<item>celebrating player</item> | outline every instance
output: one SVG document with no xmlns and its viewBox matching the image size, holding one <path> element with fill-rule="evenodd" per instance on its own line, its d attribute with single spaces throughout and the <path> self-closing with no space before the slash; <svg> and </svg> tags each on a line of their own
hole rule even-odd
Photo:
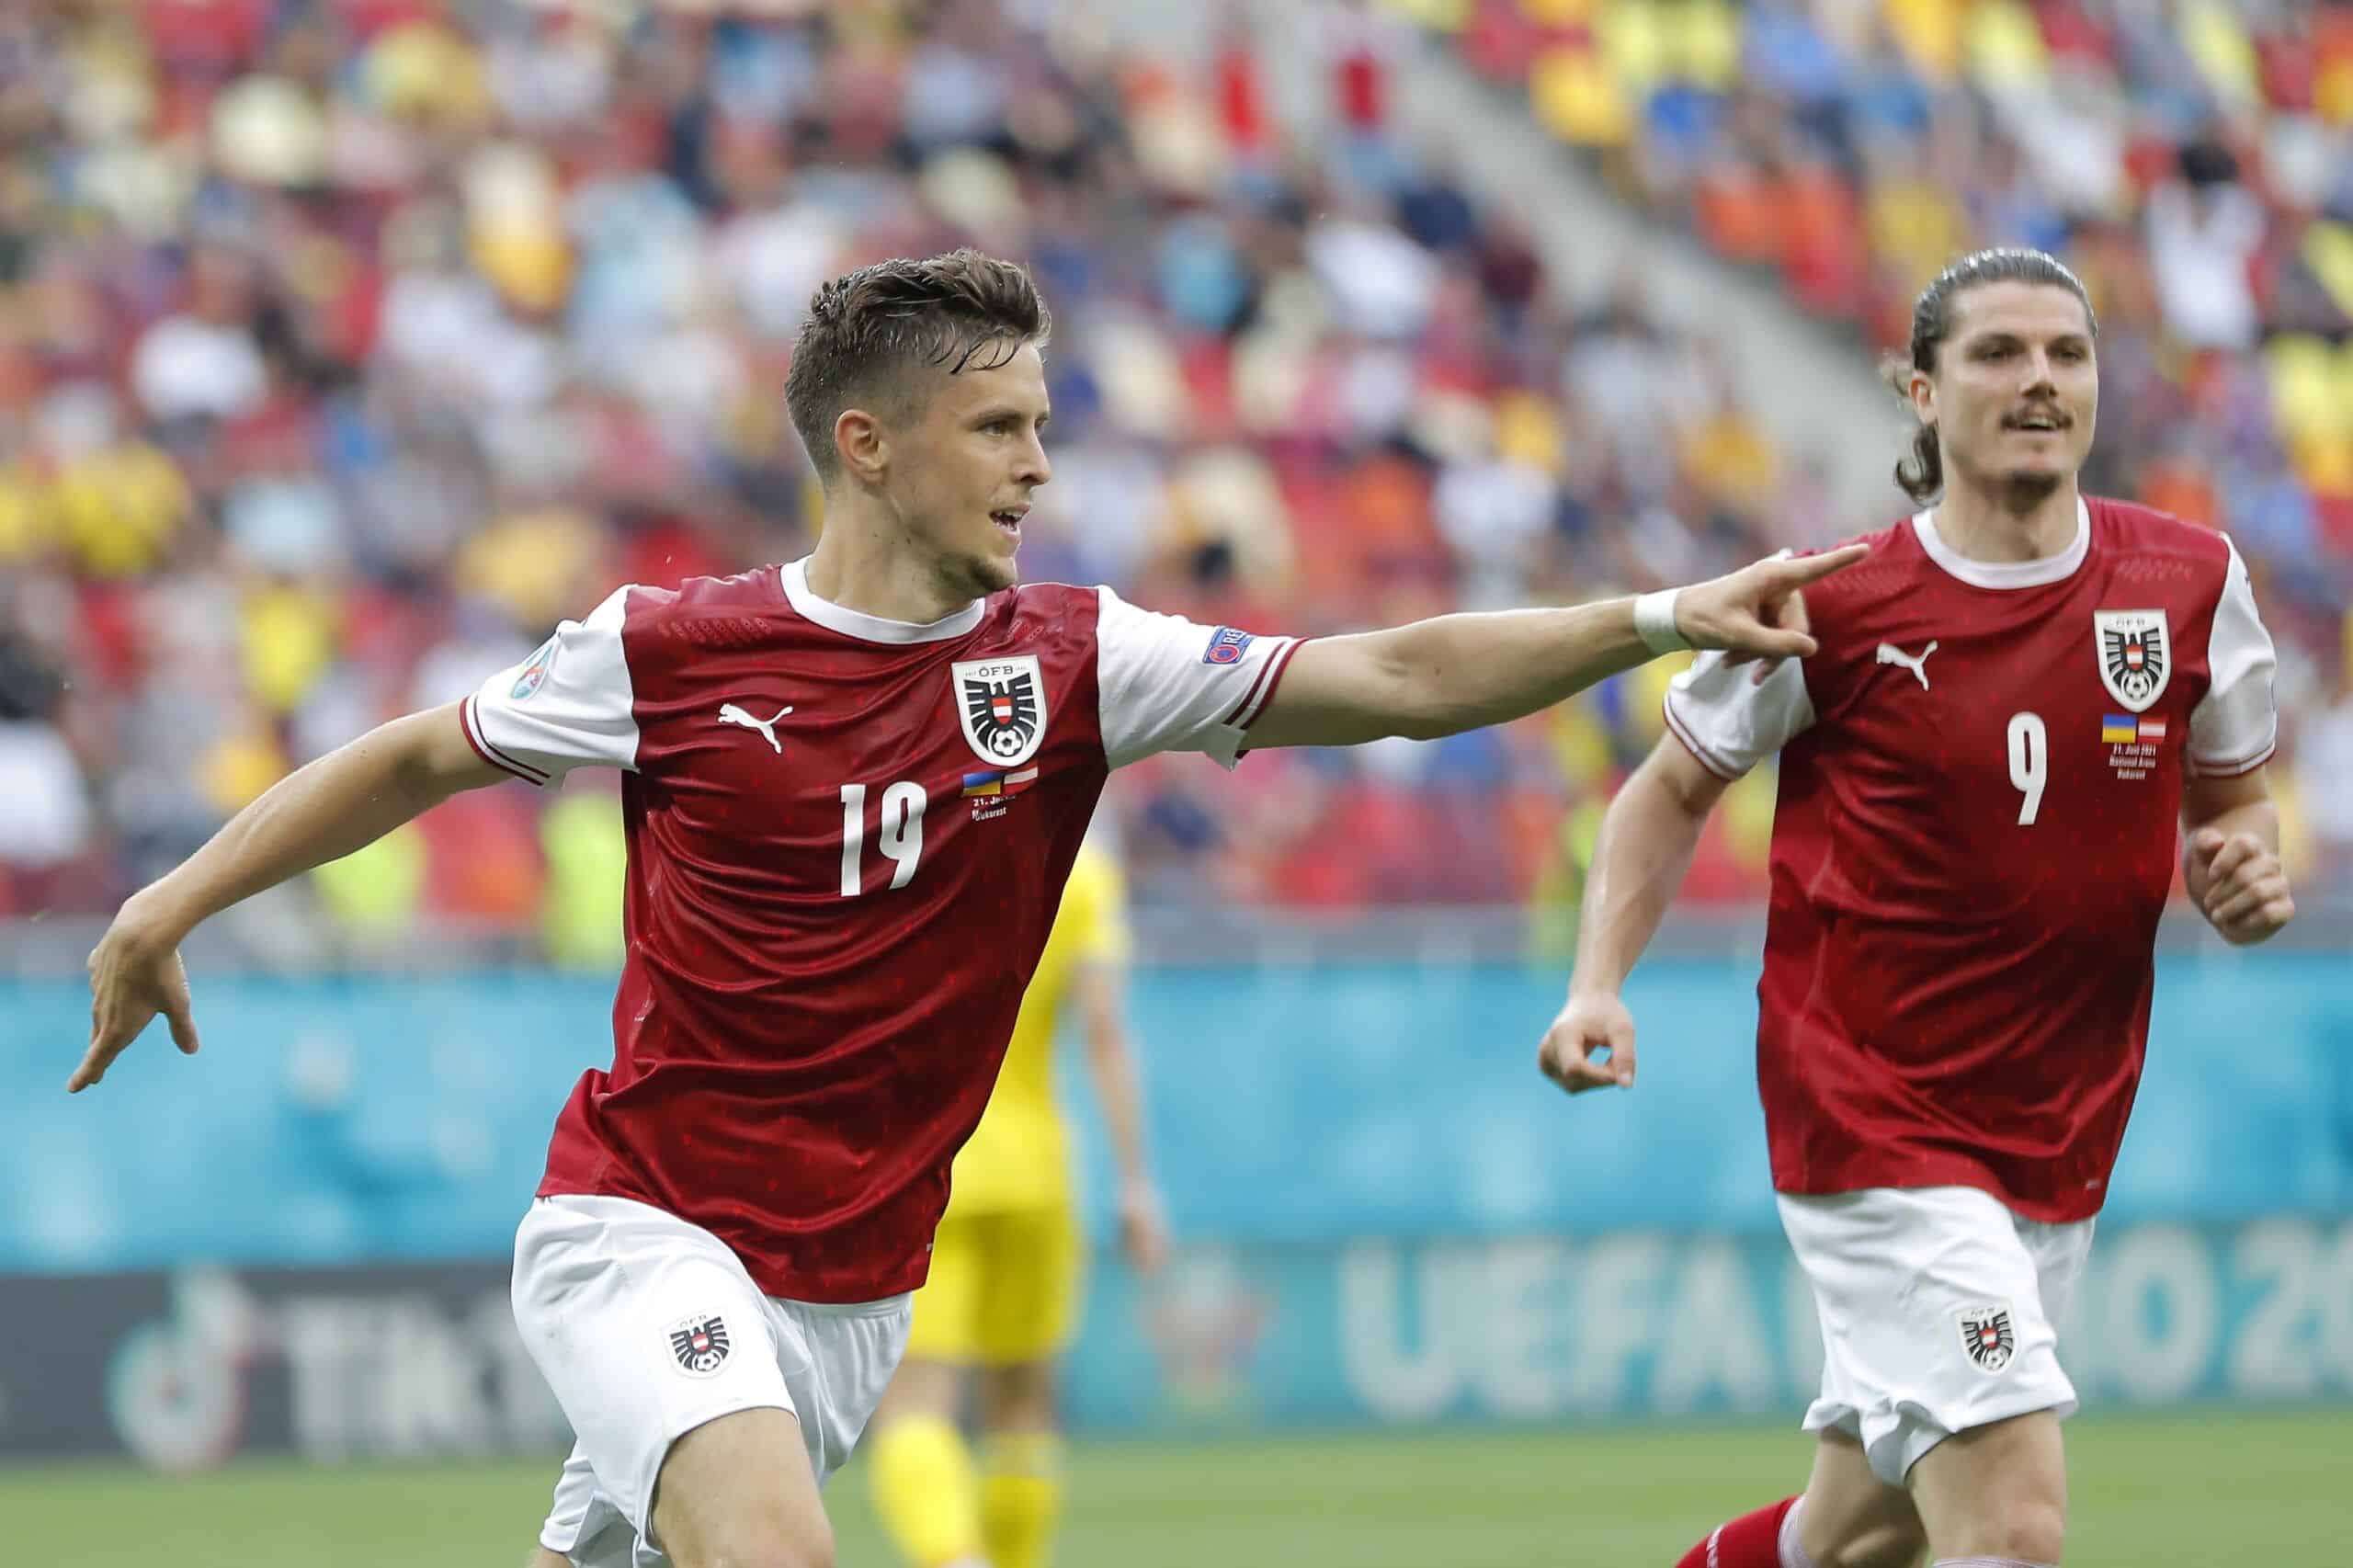
<svg viewBox="0 0 2353 1568">
<path fill-rule="evenodd" d="M 2013 1568 L 2060 1562 L 2066 1496 L 2059 1422 L 2077 1404 L 2052 1330 L 2080 1274 L 2140 1074 L 2151 1003 L 2154 936 L 2170 883 L 2180 822 L 2188 892 L 2225 939 L 2261 942 L 2293 916 L 2263 768 L 2274 747 L 2273 652 L 2235 549 L 2224 536 L 2076 488 L 2097 413 L 2097 324 L 2082 283 L 2048 255 L 2005 249 L 1965 257 L 1917 300 L 1904 386 L 1922 427 L 1897 480 L 1925 510 L 1874 537 L 1870 562 L 1824 585 L 1813 607 L 1830 617 L 1816 654 L 1755 669 L 1706 654 L 1669 687 L 1665 738 L 1609 807 L 1596 851 L 1569 1000 L 1540 1048 L 1542 1068 L 1571 1092 L 1634 1082 L 1634 1025 L 1618 994 L 1688 864 L 1705 817 L 1730 781 L 1781 753 L 1756 1060 L 1780 1215 L 1814 1293 L 1827 1354 L 1821 1393 L 1803 1423 L 1820 1440 L 1804 1494 L 1719 1528 L 1683 1560 L 1684 1568 L 1912 1568 L 1925 1548 L 1946 1568 Z"/>
<path fill-rule="evenodd" d="M 1068 1138 L 1052 1090 L 1052 1050 L 1065 1009 L 1075 1004 L 1120 1179 L 1119 1211 L 1122 1244 L 1132 1265 L 1147 1272 L 1160 1265 L 1165 1245 L 1161 1203 L 1147 1172 L 1139 1101 L 1124 1020 L 1122 973 L 1129 946 L 1123 876 L 1110 852 L 1090 835 L 1074 863 L 985 1113 L 954 1164 L 950 1201 L 937 1231 L 927 1279 L 915 1296 L 907 1353 L 869 1430 L 866 1462 L 877 1514 L 912 1568 L 1044 1568 L 1059 1513 L 1061 1446 L 1052 1370 L 1074 1326 L 1080 1289 L 1080 1238 L 1070 1186 Z M 982 1461 L 976 1466 L 957 1424 L 969 1371 L 978 1368 Z"/>
<path fill-rule="evenodd" d="M 1526 715 L 1677 644 L 1786 657 L 1813 653 L 1798 591 L 1866 551 L 1767 562 L 1683 590 L 1572 608 L 1446 617 L 1308 643 L 1144 612 L 1106 589 L 1016 585 L 1015 557 L 1032 492 L 1047 481 L 1046 310 L 1021 267 L 969 252 L 875 265 L 822 286 L 794 349 L 786 402 L 825 490 L 827 526 L 807 559 L 665 590 L 627 585 L 460 703 L 395 720 L 281 780 L 172 873 L 129 900 L 92 955 L 93 1035 L 68 1087 L 89 1087 L 160 1009 L 183 1051 L 199 1045 L 176 945 L 205 916 L 308 868 L 358 849 L 456 791 L 517 777 L 542 787 L 587 764 L 621 767 L 629 864 L 612 1067 L 585 1074 L 558 1118 L 543 1183 L 517 1232 L 513 1294 L 519 1331 L 575 1430 L 537 1562 L 823 1568 L 834 1549 L 818 1487 L 848 1454 L 899 1360 L 955 1154 L 980 1118 L 1071 866 L 1109 771 L 1160 750 L 1201 750 L 1231 767 L 1246 748 L 1440 735 Z"/>
</svg>

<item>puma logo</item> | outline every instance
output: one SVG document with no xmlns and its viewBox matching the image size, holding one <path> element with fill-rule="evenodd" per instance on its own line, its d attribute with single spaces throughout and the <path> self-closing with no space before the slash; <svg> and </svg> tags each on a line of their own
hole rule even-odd
<svg viewBox="0 0 2353 1568">
<path fill-rule="evenodd" d="M 1878 643 L 1875 662 L 1881 665 L 1894 665 L 1909 670 L 1918 680 L 1924 690 L 1929 689 L 1929 682 L 1923 667 L 1927 659 L 1938 650 L 1940 642 L 1932 640 L 1917 656 L 1908 655 L 1900 649 L 1886 642 Z"/>
<path fill-rule="evenodd" d="M 756 731 L 766 738 L 773 750 L 780 754 L 781 745 L 774 731 L 774 725 L 795 710 L 789 705 L 768 721 L 759 721 L 735 703 L 727 703 L 721 708 L 718 718 L 720 723 L 738 726 Z"/>
</svg>

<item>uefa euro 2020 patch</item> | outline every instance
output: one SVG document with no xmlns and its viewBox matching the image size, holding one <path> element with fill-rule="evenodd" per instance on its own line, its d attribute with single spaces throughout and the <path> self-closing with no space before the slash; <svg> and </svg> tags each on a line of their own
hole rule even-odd
<svg viewBox="0 0 2353 1568">
<path fill-rule="evenodd" d="M 1220 626 L 1215 631 L 1202 657 L 1203 664 L 1213 665 L 1231 665 L 1239 663 L 1253 639 L 1253 635 L 1229 627 Z"/>
<path fill-rule="evenodd" d="M 544 685 L 557 654 L 558 637 L 551 635 L 527 661 L 510 691 L 510 699 L 519 701 L 531 697 Z"/>
</svg>

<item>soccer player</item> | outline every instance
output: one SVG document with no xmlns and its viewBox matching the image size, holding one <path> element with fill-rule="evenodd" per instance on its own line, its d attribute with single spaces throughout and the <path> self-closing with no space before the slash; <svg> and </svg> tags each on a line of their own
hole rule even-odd
<svg viewBox="0 0 2353 1568">
<path fill-rule="evenodd" d="M 1017 584 L 1015 559 L 1032 491 L 1047 482 L 1046 309 L 1019 267 L 966 252 L 875 265 L 823 285 L 794 347 L 785 400 L 826 493 L 824 535 L 806 559 L 666 589 L 626 585 L 463 701 L 392 721 L 280 780 L 176 869 L 128 900 L 92 955 L 93 1035 L 68 1088 L 88 1088 L 159 1010 L 184 1052 L 199 1046 L 177 944 L 204 917 L 294 874 L 361 847 L 456 791 L 516 778 L 542 788 L 584 765 L 621 768 L 629 864 L 611 1068 L 585 1072 L 558 1118 L 542 1183 L 517 1233 L 513 1293 L 518 1330 L 576 1432 L 534 1562 L 692 1568 L 824 1568 L 834 1550 L 818 1488 L 845 1460 L 898 1364 L 956 1153 L 980 1118 L 1071 866 L 1109 771 L 1160 750 L 1200 750 L 1231 767 L 1245 749 L 1445 734 L 1525 715 L 1678 643 L 1784 656 L 1811 653 L 1799 591 L 1866 551 L 1759 562 L 1708 584 L 1581 607 L 1454 616 L 1309 642 L 1142 611 L 1107 589 Z"/>
<path fill-rule="evenodd" d="M 1817 590 L 1811 608 L 1832 618 L 1813 655 L 1752 667 L 1706 654 L 1669 687 L 1663 740 L 1609 806 L 1597 848 L 1568 1000 L 1540 1045 L 1540 1064 L 1571 1093 L 1635 1079 L 1634 1024 L 1619 994 L 1684 872 L 1707 814 L 1731 780 L 1780 753 L 1756 1061 L 1780 1216 L 1819 1308 L 1826 1358 L 1821 1393 L 1803 1422 L 1820 1439 L 1804 1494 L 1720 1527 L 1682 1559 L 1685 1568 L 1911 1568 L 1925 1548 L 1946 1568 L 2059 1563 L 2066 1507 L 2060 1421 L 2076 1407 L 2052 1332 L 2080 1274 L 2141 1070 L 2151 998 L 2154 936 L 2169 888 L 2180 824 L 2188 894 L 2225 939 L 2258 943 L 2293 916 L 2263 769 L 2274 747 L 2273 652 L 2235 549 L 2224 535 L 2077 490 L 2097 407 L 2097 324 L 2082 284 L 2048 255 L 1999 249 L 1958 261 L 1917 299 L 1904 386 L 1922 427 L 1897 480 L 1924 510 L 1871 539 L 1870 562 Z"/>
<path fill-rule="evenodd" d="M 1075 1006 L 1120 1178 L 1119 1213 L 1122 1244 L 1131 1264 L 1146 1273 L 1161 1264 L 1165 1245 L 1161 1203 L 1148 1173 L 1134 1068 L 1126 1038 L 1122 977 L 1129 947 L 1123 877 L 1112 855 L 1090 835 L 1074 861 L 1046 946 L 1026 994 L 986 1112 L 954 1163 L 950 1200 L 936 1233 L 926 1281 L 915 1294 L 907 1353 L 869 1429 L 865 1458 L 876 1512 L 912 1568 L 1045 1568 L 1059 1512 L 1061 1444 L 1052 1371 L 1075 1323 L 1082 1245 L 1070 1186 L 1068 1136 L 1053 1094 L 1052 1052 L 1064 1013 Z M 957 1425 L 969 1372 L 977 1366 L 983 1445 L 977 1468 Z"/>
</svg>

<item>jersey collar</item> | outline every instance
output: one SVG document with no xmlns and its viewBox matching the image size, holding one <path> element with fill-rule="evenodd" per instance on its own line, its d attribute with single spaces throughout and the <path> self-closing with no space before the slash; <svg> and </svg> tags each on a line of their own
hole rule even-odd
<svg viewBox="0 0 2353 1568">
<path fill-rule="evenodd" d="M 2010 590 L 2045 585 L 2065 580 L 2082 565 L 2088 553 L 2091 529 L 2087 503 L 2078 494 L 2078 527 L 2070 543 L 2058 554 L 2030 561 L 1994 562 L 1969 559 L 1953 551 L 1937 532 L 1930 509 L 1916 513 L 1911 521 L 1917 540 L 1929 559 L 1951 576 L 1978 588 Z"/>
<path fill-rule="evenodd" d="M 805 557 L 781 567 L 781 583 L 788 599 L 794 610 L 811 621 L 845 635 L 875 642 L 906 644 L 946 640 L 965 635 L 979 624 L 986 601 L 976 598 L 946 618 L 928 623 L 911 623 L 875 617 L 839 606 L 816 596 L 807 585 Z"/>
</svg>

